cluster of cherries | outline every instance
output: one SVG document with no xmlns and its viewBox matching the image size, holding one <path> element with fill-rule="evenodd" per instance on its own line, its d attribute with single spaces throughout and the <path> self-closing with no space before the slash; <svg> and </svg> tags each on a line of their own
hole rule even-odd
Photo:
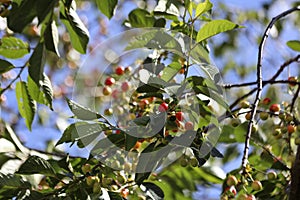
<svg viewBox="0 0 300 200">
<path fill-rule="evenodd" d="M 118 115 L 119 120 L 118 125 L 120 128 L 125 127 L 128 120 L 132 120 L 146 115 L 150 112 L 154 110 L 158 111 L 160 113 L 166 112 L 168 119 L 175 122 L 177 126 L 170 130 L 166 129 L 163 136 L 167 137 L 171 133 L 175 133 L 179 131 L 183 131 L 194 130 L 194 123 L 188 120 L 187 116 L 181 111 L 174 108 L 174 106 L 170 107 L 170 99 L 161 99 L 157 97 L 142 97 L 143 94 L 138 93 L 134 91 L 130 82 L 130 76 L 133 76 L 131 67 L 116 66 L 114 73 L 104 79 L 103 84 L 102 92 L 103 96 L 112 98 L 113 102 L 103 111 L 106 116 Z M 104 133 L 107 135 L 114 133 L 118 134 L 122 131 L 119 130 L 108 130 Z M 135 147 L 140 147 L 140 145 L 144 141 L 143 139 L 138 141 Z M 122 124 L 122 120 L 127 122 Z M 125 77 L 121 76 L 128 75 Z M 181 73 L 182 71 L 177 72 Z M 128 97 L 130 94 L 130 98 Z"/>
</svg>

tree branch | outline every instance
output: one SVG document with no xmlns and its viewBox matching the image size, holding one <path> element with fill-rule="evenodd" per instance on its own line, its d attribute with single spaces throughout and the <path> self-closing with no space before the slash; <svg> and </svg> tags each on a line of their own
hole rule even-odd
<svg viewBox="0 0 300 200">
<path fill-rule="evenodd" d="M 242 164 L 242 173 L 246 175 L 246 167 L 248 163 L 248 157 L 252 127 L 254 123 L 254 120 L 258 105 L 261 98 L 262 88 L 263 88 L 262 73 L 262 62 L 263 56 L 262 56 L 265 44 L 266 41 L 269 35 L 269 33 L 274 24 L 279 20 L 284 17 L 292 13 L 292 12 L 300 10 L 300 6 L 293 8 L 286 11 L 273 18 L 269 24 L 268 25 L 263 35 L 263 37 L 260 43 L 259 48 L 257 66 L 257 90 L 256 95 L 251 112 L 251 118 L 249 123 L 245 140 L 245 144 L 243 153 Z"/>
</svg>

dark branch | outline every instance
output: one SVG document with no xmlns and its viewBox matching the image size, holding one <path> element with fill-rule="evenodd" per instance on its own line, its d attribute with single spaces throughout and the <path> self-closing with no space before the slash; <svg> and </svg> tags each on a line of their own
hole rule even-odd
<svg viewBox="0 0 300 200">
<path fill-rule="evenodd" d="M 248 163 L 248 157 L 252 127 L 254 123 L 254 120 L 257 109 L 261 96 L 263 86 L 262 75 L 262 66 L 263 52 L 266 40 L 267 40 L 269 33 L 274 24 L 279 20 L 284 17 L 292 13 L 292 12 L 300 10 L 300 6 L 288 10 L 284 12 L 273 18 L 267 27 L 263 35 L 263 37 L 260 43 L 259 48 L 257 66 L 257 88 L 256 95 L 253 106 L 251 112 L 251 118 L 249 123 L 245 140 L 245 144 L 244 149 L 242 161 L 242 170 L 244 175 L 246 172 L 246 167 Z"/>
</svg>

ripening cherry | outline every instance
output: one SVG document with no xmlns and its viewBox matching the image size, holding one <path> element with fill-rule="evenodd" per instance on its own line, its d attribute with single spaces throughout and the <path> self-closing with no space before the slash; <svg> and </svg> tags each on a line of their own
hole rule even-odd
<svg viewBox="0 0 300 200">
<path fill-rule="evenodd" d="M 235 196 L 237 193 L 236 188 L 234 186 L 230 186 L 230 187 L 225 188 L 224 192 L 228 192 L 228 191 Z"/>
<path fill-rule="evenodd" d="M 237 178 L 233 175 L 229 175 L 226 181 L 226 184 L 229 186 L 234 186 L 238 184 L 238 182 Z"/>
<path fill-rule="evenodd" d="M 181 158 L 180 161 L 180 165 L 183 167 L 189 166 L 187 165 L 189 164 L 187 159 L 185 158 Z"/>
<path fill-rule="evenodd" d="M 132 72 L 132 67 L 128 66 L 129 67 L 126 67 L 124 71 L 126 72 L 124 73 L 128 73 L 127 74 Z"/>
<path fill-rule="evenodd" d="M 246 120 L 250 120 L 251 118 L 251 112 L 248 112 L 245 116 Z"/>
<path fill-rule="evenodd" d="M 108 108 L 104 110 L 104 114 L 107 116 L 111 116 L 113 113 L 113 112 L 112 108 Z"/>
<path fill-rule="evenodd" d="M 250 107 L 250 103 L 247 101 L 243 101 L 240 103 L 241 107 L 245 109 Z"/>
<path fill-rule="evenodd" d="M 262 104 L 265 105 L 269 105 L 269 104 L 271 101 L 271 99 L 267 97 L 263 99 Z"/>
<path fill-rule="evenodd" d="M 184 74 L 185 72 L 185 68 L 181 68 L 178 73 L 180 74 Z"/>
<path fill-rule="evenodd" d="M 112 97 L 116 99 L 118 98 L 120 93 L 119 92 L 117 89 L 114 89 L 111 94 Z"/>
<path fill-rule="evenodd" d="M 144 109 L 145 107 L 149 105 L 149 103 L 148 99 L 142 99 L 139 103 L 140 108 Z"/>
<path fill-rule="evenodd" d="M 251 188 L 256 191 L 262 190 L 263 187 L 262 186 L 261 182 L 258 180 L 254 180 L 251 185 Z"/>
<path fill-rule="evenodd" d="M 138 140 L 133 148 L 135 149 L 139 149 L 141 146 L 142 142 L 139 141 Z"/>
<path fill-rule="evenodd" d="M 105 85 L 110 86 L 114 84 L 115 83 L 115 79 L 112 77 L 108 77 L 107 79 L 106 77 L 105 84 Z"/>
<path fill-rule="evenodd" d="M 129 193 L 129 189 L 127 188 L 123 188 L 120 193 L 121 193 L 121 196 L 126 199 L 128 197 Z"/>
<path fill-rule="evenodd" d="M 81 167 L 83 173 L 85 174 L 91 171 L 92 168 L 91 168 L 90 164 L 87 163 L 85 164 Z"/>
<path fill-rule="evenodd" d="M 119 66 L 115 69 L 115 73 L 120 76 L 124 74 L 124 68 L 122 66 Z"/>
<path fill-rule="evenodd" d="M 108 96 L 108 95 L 112 94 L 112 90 L 109 86 L 105 86 L 105 88 L 104 86 L 102 92 L 104 96 Z"/>
<path fill-rule="evenodd" d="M 290 134 L 294 133 L 296 131 L 296 127 L 293 125 L 289 124 L 287 127 L 287 132 Z"/>
<path fill-rule="evenodd" d="M 102 186 L 98 183 L 94 183 L 93 188 L 93 193 L 98 193 L 102 192 L 101 187 Z"/>
<path fill-rule="evenodd" d="M 128 91 L 128 90 L 130 87 L 130 83 L 128 82 L 123 82 L 121 86 L 122 91 L 124 92 Z"/>
<path fill-rule="evenodd" d="M 93 184 L 101 182 L 100 181 L 100 179 L 96 176 L 89 176 L 86 178 L 86 182 L 88 186 L 92 186 Z"/>
<path fill-rule="evenodd" d="M 187 121 L 189 122 L 186 122 L 184 126 L 185 130 L 194 130 L 194 126 L 193 122 Z"/>
<path fill-rule="evenodd" d="M 272 104 L 269 109 L 271 112 L 279 112 L 280 110 L 280 105 L 278 104 Z"/>
<path fill-rule="evenodd" d="M 192 167 L 197 167 L 199 163 L 197 159 L 193 157 L 194 158 L 191 158 L 189 162 Z"/>
<path fill-rule="evenodd" d="M 291 76 L 292 77 L 288 77 L 288 81 L 295 82 L 297 82 L 297 77 Z M 289 83 L 289 86 L 294 87 L 296 84 L 297 83 Z"/>
<path fill-rule="evenodd" d="M 182 121 L 184 120 L 184 113 L 180 111 L 181 112 L 176 112 L 176 114 L 175 115 L 177 120 Z"/>
<path fill-rule="evenodd" d="M 248 195 L 246 200 L 256 200 L 256 197 L 254 195 L 250 194 L 251 195 Z"/>
<path fill-rule="evenodd" d="M 239 118 L 233 118 L 231 121 L 231 125 L 234 127 L 236 127 L 241 124 L 241 122 Z"/>
<path fill-rule="evenodd" d="M 270 115 L 266 112 L 260 112 L 260 119 L 263 120 L 267 120 L 269 116 Z"/>
<path fill-rule="evenodd" d="M 247 195 L 248 194 L 242 194 L 238 196 L 237 200 L 256 200 L 255 196 L 251 194 Z"/>
<path fill-rule="evenodd" d="M 295 138 L 295 142 L 294 140 L 295 145 L 300 145 L 300 137 Z"/>
<path fill-rule="evenodd" d="M 166 112 L 168 109 L 168 104 L 164 102 L 163 103 L 162 102 L 158 108 L 159 111 L 162 112 Z"/>
<path fill-rule="evenodd" d="M 277 178 L 277 173 L 275 171 L 271 171 L 267 173 L 267 176 L 268 180 L 273 180 Z"/>
</svg>

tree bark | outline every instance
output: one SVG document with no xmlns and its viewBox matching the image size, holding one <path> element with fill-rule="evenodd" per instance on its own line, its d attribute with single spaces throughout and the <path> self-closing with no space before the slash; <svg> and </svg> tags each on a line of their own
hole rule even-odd
<svg viewBox="0 0 300 200">
<path fill-rule="evenodd" d="M 291 169 L 291 181 L 290 196 L 289 200 L 299 200 L 300 198 L 300 144 L 297 149 L 297 151 L 295 161 Z"/>
</svg>

